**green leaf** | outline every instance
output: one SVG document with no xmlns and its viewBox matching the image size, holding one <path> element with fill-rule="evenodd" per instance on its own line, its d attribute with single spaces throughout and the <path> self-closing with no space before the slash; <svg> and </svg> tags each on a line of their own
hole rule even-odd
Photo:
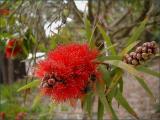
<svg viewBox="0 0 160 120">
<path fill-rule="evenodd" d="M 129 113 L 138 119 L 139 119 L 136 113 L 128 103 L 127 101 L 123 96 L 119 90 L 118 90 L 116 95 L 115 98 L 119 104 L 125 108 Z"/>
<path fill-rule="evenodd" d="M 144 81 L 143 79 L 144 77 L 142 73 L 142 72 L 137 71 L 137 70 L 130 65 L 127 64 L 121 61 L 115 60 L 111 60 L 113 61 L 107 61 L 107 63 L 111 64 L 120 68 L 128 72 L 136 77 L 138 81 L 141 85 L 146 91 L 147 93 L 153 97 L 153 95 L 151 91 L 147 85 Z"/>
<path fill-rule="evenodd" d="M 106 46 L 110 48 L 109 51 L 110 51 L 112 55 L 116 55 L 116 51 L 114 47 L 110 47 L 114 45 L 112 43 L 110 39 L 110 38 L 106 33 L 104 29 L 99 25 L 97 25 L 97 26 L 105 41 L 106 45 Z"/>
<path fill-rule="evenodd" d="M 102 79 L 104 80 L 107 87 L 109 87 L 111 80 L 110 81 L 111 77 L 110 74 L 106 67 L 107 66 L 102 65 L 104 66 L 100 65 L 102 66 L 99 66 L 99 70 L 102 75 Z"/>
<path fill-rule="evenodd" d="M 119 54 L 121 56 L 123 56 L 127 53 L 132 49 L 134 48 L 132 47 L 135 47 L 139 42 L 140 41 L 135 41 L 133 42 L 123 49 Z"/>
<path fill-rule="evenodd" d="M 90 43 L 90 39 L 92 34 L 91 24 L 89 20 L 86 18 L 84 23 L 85 23 L 86 34 L 88 41 L 88 43 Z"/>
<path fill-rule="evenodd" d="M 116 73 L 113 77 L 111 81 L 112 81 L 108 89 L 106 94 L 108 94 L 114 87 L 115 89 L 115 87 L 118 83 L 123 74 L 123 71 L 119 69 L 120 70 L 116 71 Z"/>
<path fill-rule="evenodd" d="M 96 59 L 98 59 L 98 61 L 102 62 L 106 60 L 122 60 L 122 57 L 120 56 L 100 56 Z"/>
<path fill-rule="evenodd" d="M 133 67 L 132 66 L 125 63 L 119 60 L 107 60 L 104 62 L 112 65 L 113 65 L 122 69 L 133 75 L 137 77 L 143 78 L 143 76 L 142 72 L 138 71 Z"/>
<path fill-rule="evenodd" d="M 92 102 L 93 97 L 93 93 L 91 92 L 89 93 L 85 96 L 85 98 L 83 108 L 87 111 L 90 117 L 92 116 L 92 106 L 93 100 Z"/>
<path fill-rule="evenodd" d="M 40 80 L 35 80 L 31 82 L 22 87 L 17 90 L 17 92 L 19 92 L 26 89 L 31 88 L 38 86 L 38 85 L 40 82 Z"/>
<path fill-rule="evenodd" d="M 159 77 L 160 79 L 160 72 L 156 72 L 156 71 L 150 69 L 143 66 L 140 66 L 136 68 L 136 69 L 145 73 L 147 73 L 156 77 Z"/>
<path fill-rule="evenodd" d="M 133 42 L 137 40 L 138 40 L 138 39 L 143 31 L 144 31 L 146 23 L 147 23 L 148 19 L 146 19 L 140 23 L 139 27 L 135 28 L 131 36 L 127 41 L 128 41 L 126 45 L 126 47 Z"/>
<path fill-rule="evenodd" d="M 104 107 L 101 101 L 99 99 L 98 102 L 98 108 L 97 119 L 99 120 L 103 120 L 104 111 Z"/>
<path fill-rule="evenodd" d="M 155 99 L 152 92 L 151 91 L 148 86 L 145 82 L 145 80 L 141 78 L 137 77 L 136 78 L 141 85 L 151 97 L 152 98 L 155 100 Z"/>
<path fill-rule="evenodd" d="M 33 103 L 31 108 L 33 109 L 39 104 L 42 97 L 42 94 L 40 93 L 34 98 Z"/>
<path fill-rule="evenodd" d="M 56 43 L 56 37 L 51 37 L 50 40 L 50 49 L 52 49 L 56 48 L 57 44 Z"/>
<path fill-rule="evenodd" d="M 105 110 L 108 111 L 111 116 L 111 117 L 113 120 L 117 120 L 118 118 L 113 109 L 112 110 L 112 106 L 110 106 L 106 98 L 104 91 L 104 84 L 101 84 L 97 83 L 96 85 L 97 89 L 97 92 L 100 100 L 103 104 Z"/>
</svg>

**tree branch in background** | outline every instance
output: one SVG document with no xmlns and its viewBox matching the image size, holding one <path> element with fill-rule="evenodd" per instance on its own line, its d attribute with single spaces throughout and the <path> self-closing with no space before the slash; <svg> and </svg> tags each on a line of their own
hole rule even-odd
<svg viewBox="0 0 160 120">
<path fill-rule="evenodd" d="M 80 11 L 78 9 L 74 1 L 75 0 L 68 0 L 68 3 L 71 8 L 71 12 L 73 13 L 75 19 L 74 20 L 79 23 L 82 22 L 83 24 L 83 18 L 82 20 L 83 13 Z"/>
<path fill-rule="evenodd" d="M 92 9 L 92 0 L 88 0 L 88 17 L 91 22 L 95 21 L 94 20 Z"/>
</svg>

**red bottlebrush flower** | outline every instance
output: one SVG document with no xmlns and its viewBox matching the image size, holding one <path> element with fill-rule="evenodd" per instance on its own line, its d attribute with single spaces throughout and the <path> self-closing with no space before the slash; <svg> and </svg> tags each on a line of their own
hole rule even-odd
<svg viewBox="0 0 160 120">
<path fill-rule="evenodd" d="M 5 120 L 5 113 L 4 112 L 0 112 L 0 116 L 1 120 Z"/>
<path fill-rule="evenodd" d="M 18 55 L 19 52 L 20 54 L 21 48 L 19 43 L 16 39 L 13 39 L 9 40 L 9 41 L 6 46 L 5 51 L 7 59 L 8 58 L 14 57 Z"/>
<path fill-rule="evenodd" d="M 54 101 L 60 102 L 65 101 L 70 99 L 79 98 L 83 95 L 84 95 L 84 90 L 87 86 L 90 79 L 91 75 L 97 75 L 97 69 L 96 71 L 97 64 L 93 62 L 96 58 L 98 54 L 98 50 L 92 50 L 85 44 L 82 45 L 74 43 L 75 44 L 70 44 L 62 46 L 57 47 L 56 49 L 48 53 L 48 55 L 46 59 L 39 62 L 36 69 L 36 76 L 42 79 L 41 86 L 42 92 L 46 95 L 48 95 L 52 97 Z"/>
<path fill-rule="evenodd" d="M 0 15 L 4 15 L 5 16 L 9 15 L 10 11 L 7 9 L 0 9 Z"/>
<path fill-rule="evenodd" d="M 20 112 L 16 115 L 15 120 L 23 120 L 26 115 L 26 113 L 24 112 Z"/>
</svg>

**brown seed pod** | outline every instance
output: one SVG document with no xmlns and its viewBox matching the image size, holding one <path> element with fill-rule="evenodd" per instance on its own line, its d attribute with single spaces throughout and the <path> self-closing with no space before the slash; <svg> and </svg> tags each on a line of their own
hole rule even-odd
<svg viewBox="0 0 160 120">
<path fill-rule="evenodd" d="M 142 51 L 142 47 L 140 46 L 141 47 L 137 47 L 136 50 L 137 53 L 141 53 Z"/>
<path fill-rule="evenodd" d="M 136 56 L 137 59 L 140 60 L 142 59 L 142 55 L 139 53 L 137 53 Z"/>
<path fill-rule="evenodd" d="M 138 65 L 138 61 L 135 59 L 133 59 L 132 62 L 133 65 Z"/>
<path fill-rule="evenodd" d="M 132 52 L 128 55 L 131 55 L 129 56 L 133 58 L 137 55 L 136 54 L 135 52 Z"/>
<path fill-rule="evenodd" d="M 142 58 L 145 60 L 149 59 L 148 58 L 148 54 L 146 53 L 142 53 Z"/>
<path fill-rule="evenodd" d="M 123 59 L 123 61 L 124 63 L 128 63 L 126 59 Z"/>
<path fill-rule="evenodd" d="M 131 56 L 129 54 L 125 54 L 124 57 L 125 58 L 127 58 Z"/>
<path fill-rule="evenodd" d="M 152 41 L 151 44 L 154 48 L 156 46 L 156 42 L 154 41 Z"/>
<path fill-rule="evenodd" d="M 132 58 L 130 57 L 127 58 L 127 63 L 131 64 L 130 63 L 132 62 Z"/>
<path fill-rule="evenodd" d="M 48 88 L 49 86 L 50 85 L 46 82 L 45 81 L 42 85 L 42 88 Z"/>
<path fill-rule="evenodd" d="M 150 55 L 152 53 L 152 49 L 147 49 L 147 51 Z"/>
<path fill-rule="evenodd" d="M 144 43 L 143 44 L 143 45 L 141 46 L 146 47 L 148 46 L 148 42 Z"/>
<path fill-rule="evenodd" d="M 50 79 L 47 81 L 49 85 L 52 85 L 53 86 L 56 82 L 54 78 Z"/>
<path fill-rule="evenodd" d="M 143 53 L 147 52 L 147 47 L 142 47 L 142 51 Z"/>
</svg>

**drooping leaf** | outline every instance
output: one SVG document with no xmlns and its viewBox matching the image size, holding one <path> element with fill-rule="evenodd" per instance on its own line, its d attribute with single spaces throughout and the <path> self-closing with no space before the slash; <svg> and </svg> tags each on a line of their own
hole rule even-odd
<svg viewBox="0 0 160 120">
<path fill-rule="evenodd" d="M 146 91 L 147 93 L 153 97 L 153 95 L 147 84 L 145 83 L 143 79 L 144 77 L 142 73 L 143 72 L 141 72 L 137 70 L 133 67 L 132 66 L 125 63 L 121 61 L 115 60 L 110 60 L 112 61 L 107 61 L 107 63 L 111 64 L 120 68 L 135 76 L 140 84 Z M 112 85 L 112 87 L 110 87 L 109 91 L 110 89 L 113 88 L 114 85 Z"/>
<path fill-rule="evenodd" d="M 90 41 L 90 40 L 92 33 L 91 23 L 90 22 L 87 18 L 86 16 L 84 23 L 85 23 L 86 37 L 87 35 L 88 44 Z"/>
<path fill-rule="evenodd" d="M 31 82 L 22 87 L 17 90 L 17 92 L 19 92 L 26 89 L 30 88 L 37 87 L 40 82 L 39 80 L 35 80 Z"/>
<path fill-rule="evenodd" d="M 102 75 L 102 79 L 103 79 L 107 87 L 109 87 L 111 80 L 110 81 L 111 77 L 110 74 L 106 67 L 107 66 L 99 66 L 99 71 L 100 71 Z"/>
<path fill-rule="evenodd" d="M 96 86 L 97 90 L 96 88 L 99 98 L 103 105 L 105 110 L 109 112 L 110 115 L 113 120 L 117 120 L 118 118 L 113 109 L 112 110 L 112 106 L 110 106 L 106 98 L 104 90 L 104 84 L 97 83 Z"/>
<path fill-rule="evenodd" d="M 98 101 L 98 107 L 97 120 L 103 120 L 104 112 L 104 107 L 101 101 L 99 99 Z"/>
<path fill-rule="evenodd" d="M 133 42 L 123 49 L 119 54 L 121 56 L 125 55 L 127 53 L 134 47 L 139 43 L 139 41 L 135 41 Z"/>
<path fill-rule="evenodd" d="M 100 56 L 96 59 L 98 59 L 98 61 L 102 62 L 106 60 L 122 60 L 122 57 L 120 56 L 115 56 L 117 55 L 113 56 Z"/>
<path fill-rule="evenodd" d="M 39 104 L 42 97 L 42 94 L 40 93 L 34 98 L 33 103 L 31 108 L 33 109 Z"/>
<path fill-rule="evenodd" d="M 132 115 L 138 119 L 139 119 L 136 113 L 128 103 L 126 99 L 123 97 L 122 93 L 118 90 L 116 95 L 115 98 L 120 105 L 124 107 L 123 108 L 127 109 L 125 110 L 127 111 Z"/>
<path fill-rule="evenodd" d="M 110 37 L 106 34 L 106 31 L 100 25 L 97 25 L 97 26 L 104 39 L 107 47 L 111 47 L 109 50 L 111 52 L 111 55 L 116 55 L 116 51 L 115 48 L 113 46 L 112 42 L 111 42 Z M 111 46 L 112 46 L 112 47 Z"/>
<path fill-rule="evenodd" d="M 142 72 L 141 72 L 137 70 L 132 66 L 125 63 L 119 60 L 106 60 L 105 63 L 108 63 L 115 66 L 120 68 L 135 76 L 142 78 L 143 78 L 143 76 Z"/>
<path fill-rule="evenodd" d="M 121 78 L 123 74 L 123 72 L 120 68 L 113 77 L 111 81 L 111 83 L 107 91 L 107 95 L 114 87 L 115 89 L 115 87 L 118 83 L 120 79 L 121 81 L 120 77 Z"/>
<path fill-rule="evenodd" d="M 140 66 L 136 68 L 138 70 L 148 74 L 152 75 L 156 77 L 159 77 L 160 79 L 160 72 L 156 72 L 156 71 L 150 69 L 143 66 Z"/>
<path fill-rule="evenodd" d="M 138 27 L 134 29 L 134 30 L 131 36 L 127 41 L 129 41 L 126 43 L 126 47 L 132 43 L 132 42 L 137 41 L 143 31 L 144 31 L 146 23 L 147 23 L 148 19 L 147 18 L 143 20 L 145 21 L 142 21 Z"/>
<path fill-rule="evenodd" d="M 87 112 L 91 118 L 92 115 L 92 106 L 93 100 L 92 102 L 93 97 L 93 93 L 92 92 L 88 93 L 85 97 L 83 107 Z"/>
<path fill-rule="evenodd" d="M 151 97 L 151 98 L 155 99 L 152 92 L 149 88 L 144 79 L 137 77 L 136 78 L 140 84 Z"/>
</svg>

